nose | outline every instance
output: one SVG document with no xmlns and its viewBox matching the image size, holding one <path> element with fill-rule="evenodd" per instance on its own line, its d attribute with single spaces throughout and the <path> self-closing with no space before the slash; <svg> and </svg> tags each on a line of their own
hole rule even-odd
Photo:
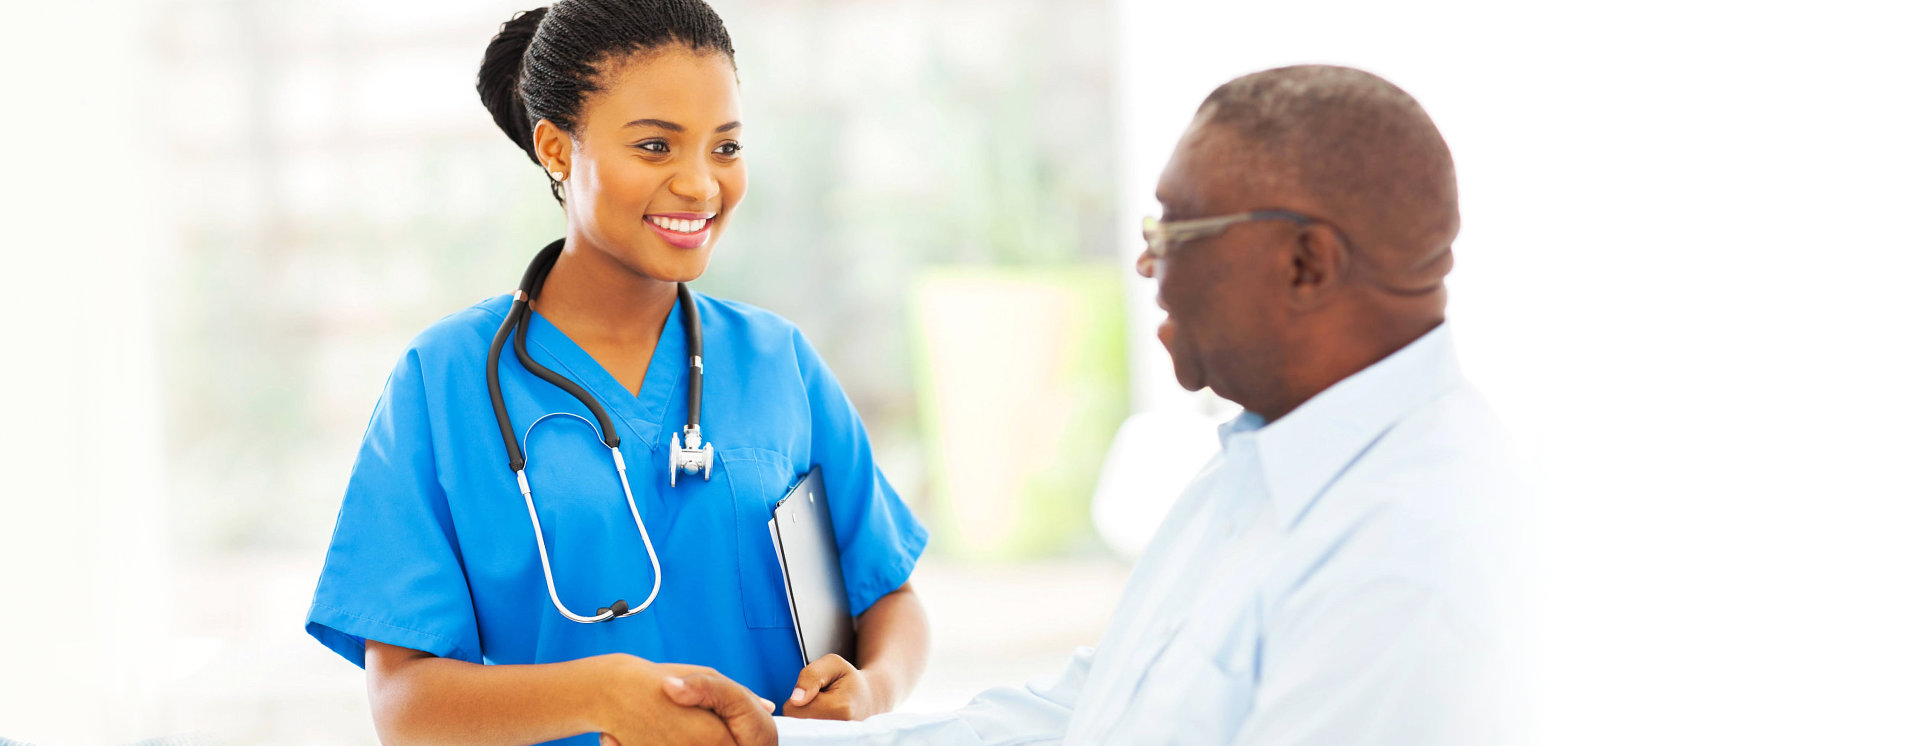
<svg viewBox="0 0 1920 746">
<path fill-rule="evenodd" d="M 1135 268 L 1137 273 L 1142 277 L 1151 279 L 1155 277 L 1157 261 L 1148 250 L 1144 250 L 1136 257 Z"/>
<path fill-rule="evenodd" d="M 668 186 L 671 193 L 689 201 L 705 203 L 712 200 L 719 194 L 719 184 L 708 169 L 703 164 L 693 166 L 687 170 L 679 173 L 669 181 Z"/>
</svg>

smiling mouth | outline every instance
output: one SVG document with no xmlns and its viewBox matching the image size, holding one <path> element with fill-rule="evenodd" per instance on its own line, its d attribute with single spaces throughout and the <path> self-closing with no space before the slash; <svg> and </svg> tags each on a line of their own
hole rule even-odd
<svg viewBox="0 0 1920 746">
<path fill-rule="evenodd" d="M 713 220 L 713 215 L 692 217 L 676 216 L 647 215 L 645 220 L 665 231 L 687 235 L 697 234 L 707 229 Z"/>
<path fill-rule="evenodd" d="M 698 249 L 706 246 L 712 235 L 713 224 L 717 213 L 668 213 L 662 214 L 645 215 L 645 220 L 650 228 L 667 244 L 679 249 Z"/>
</svg>

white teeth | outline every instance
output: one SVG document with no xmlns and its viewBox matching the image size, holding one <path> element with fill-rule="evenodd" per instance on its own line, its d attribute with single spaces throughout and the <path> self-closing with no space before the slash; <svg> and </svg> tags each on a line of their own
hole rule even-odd
<svg viewBox="0 0 1920 746">
<path fill-rule="evenodd" d="M 704 229 L 711 219 L 702 219 L 692 220 L 656 217 L 649 216 L 648 220 L 661 227 L 671 231 L 683 233 L 693 233 Z"/>
</svg>

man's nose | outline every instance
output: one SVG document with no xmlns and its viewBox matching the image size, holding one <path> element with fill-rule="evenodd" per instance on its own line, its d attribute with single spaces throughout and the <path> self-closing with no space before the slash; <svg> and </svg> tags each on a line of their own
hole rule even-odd
<svg viewBox="0 0 1920 746">
<path fill-rule="evenodd" d="M 1137 273 L 1144 278 L 1151 278 L 1155 277 L 1156 267 L 1158 260 L 1152 256 L 1150 250 L 1144 250 L 1136 257 L 1135 268 Z"/>
</svg>

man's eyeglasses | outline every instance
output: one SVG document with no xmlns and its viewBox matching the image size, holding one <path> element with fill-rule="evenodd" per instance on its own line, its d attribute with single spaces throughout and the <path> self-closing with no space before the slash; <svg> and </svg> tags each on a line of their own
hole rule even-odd
<svg viewBox="0 0 1920 746">
<path fill-rule="evenodd" d="M 1286 220 L 1303 226 L 1315 222 L 1315 218 L 1287 210 L 1273 209 L 1264 209 L 1242 213 L 1206 218 L 1163 222 L 1153 217 L 1145 217 L 1143 221 L 1143 235 L 1148 246 L 1147 258 L 1153 260 L 1161 259 L 1173 247 L 1184 243 L 1220 235 L 1229 227 L 1244 222 L 1275 220 Z"/>
</svg>

